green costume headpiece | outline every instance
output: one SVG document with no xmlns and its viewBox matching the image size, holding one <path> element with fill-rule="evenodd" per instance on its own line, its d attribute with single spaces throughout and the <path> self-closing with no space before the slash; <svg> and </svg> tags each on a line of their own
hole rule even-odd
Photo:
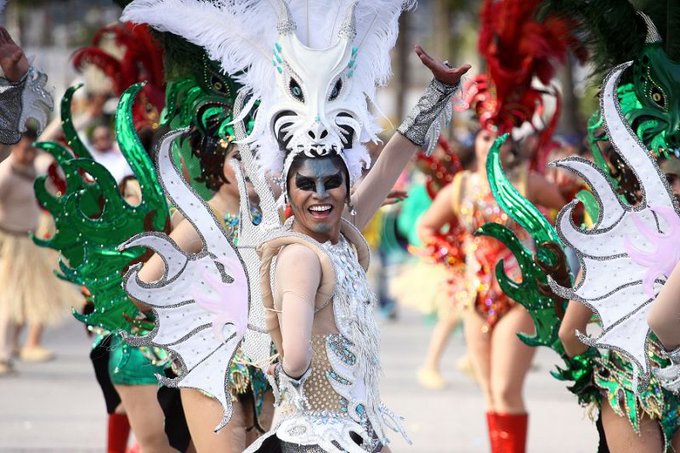
<svg viewBox="0 0 680 453">
<path fill-rule="evenodd" d="M 171 129 L 189 128 L 190 133 L 176 142 L 173 149 L 175 156 L 186 168 L 192 186 L 202 197 L 207 199 L 225 182 L 222 169 L 228 146 L 235 138 L 232 112 L 233 104 L 240 86 L 229 77 L 221 73 L 219 64 L 209 59 L 204 50 L 173 34 L 164 33 L 157 35 L 165 51 L 165 60 L 167 87 L 166 94 L 166 106 L 161 119 L 161 124 Z M 253 121 L 246 121 L 248 134 L 252 130 Z"/>
</svg>

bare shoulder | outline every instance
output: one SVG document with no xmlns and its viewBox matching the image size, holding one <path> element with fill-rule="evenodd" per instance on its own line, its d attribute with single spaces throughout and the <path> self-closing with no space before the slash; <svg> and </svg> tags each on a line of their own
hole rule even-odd
<svg viewBox="0 0 680 453">
<path fill-rule="evenodd" d="M 279 264 L 284 264 L 292 266 L 297 266 L 304 267 L 312 265 L 320 266 L 320 261 L 316 252 L 303 244 L 294 243 L 285 246 L 279 253 L 277 260 Z"/>
</svg>

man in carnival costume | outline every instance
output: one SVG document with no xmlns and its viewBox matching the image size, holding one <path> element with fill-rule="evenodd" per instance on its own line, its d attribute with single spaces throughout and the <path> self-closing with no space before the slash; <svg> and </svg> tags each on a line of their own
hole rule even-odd
<svg viewBox="0 0 680 453">
<path fill-rule="evenodd" d="M 153 307 L 158 313 L 158 327 L 145 339 L 152 344 L 168 345 L 186 367 L 176 386 L 200 388 L 216 397 L 226 410 L 219 429 L 229 421 L 231 406 L 225 384 L 229 361 L 245 336 L 242 348 L 254 362 L 268 369 L 272 339 L 280 358 L 272 371 L 281 417 L 279 424 L 247 451 L 387 451 L 386 427 L 404 433 L 399 419 L 380 402 L 377 378 L 379 374 L 378 333 L 373 311 L 375 305 L 366 280 L 367 248 L 359 231 L 382 203 L 404 166 L 421 146 L 432 149 L 451 112 L 451 98 L 469 64 L 456 69 L 433 59 L 418 47 L 416 52 L 435 77 L 412 112 L 387 145 L 374 167 L 351 195 L 350 189 L 369 162 L 363 143 L 376 139 L 377 126 L 367 109 L 378 85 L 387 81 L 390 72 L 388 52 L 396 40 L 399 15 L 406 6 L 402 1 L 276 2 L 239 1 L 220 3 L 180 0 L 134 1 L 124 10 L 124 19 L 148 23 L 159 30 L 172 32 L 206 48 L 210 57 L 220 62 L 225 73 L 236 74 L 244 86 L 235 104 L 236 132 L 246 170 L 259 195 L 263 218 L 257 226 L 252 223 L 246 204 L 242 202 L 238 249 L 228 241 L 210 210 L 187 187 L 169 158 L 169 145 L 182 131 L 169 132 L 157 149 L 161 180 L 170 198 L 198 232 L 204 245 L 200 253 L 186 254 L 162 236 L 140 236 L 123 247 L 146 245 L 159 252 L 165 263 L 165 276 L 150 284 L 141 282 L 134 267 L 125 279 L 129 295 Z M 248 136 L 239 120 L 254 107 L 258 103 L 253 132 Z M 278 203 L 261 170 L 280 180 L 282 192 Z M 289 204 L 294 215 L 282 226 L 277 208 Z M 246 200 L 244 179 L 240 176 L 241 200 Z M 252 150 L 258 146 L 256 162 Z"/>
</svg>

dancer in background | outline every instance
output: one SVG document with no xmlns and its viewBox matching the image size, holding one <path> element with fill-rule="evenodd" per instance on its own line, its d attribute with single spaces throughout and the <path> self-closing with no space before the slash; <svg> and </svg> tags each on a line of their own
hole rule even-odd
<svg viewBox="0 0 680 453">
<path fill-rule="evenodd" d="M 524 451 L 527 426 L 527 416 L 522 393 L 523 384 L 534 354 L 534 349 L 526 345 L 515 335 L 519 332 L 531 332 L 534 327 L 527 311 L 502 293 L 494 277 L 495 266 L 500 259 L 504 260 L 507 272 L 518 276 L 517 264 L 504 246 L 493 239 L 469 236 L 464 245 L 466 256 L 466 280 L 471 297 L 464 317 L 466 341 L 475 374 L 484 393 L 491 439 L 492 451 L 503 451 L 501 445 L 510 445 L 518 452 Z M 449 185 L 441 190 L 419 223 L 419 231 L 423 241 L 427 241 L 440 232 L 444 225 L 460 223 L 471 235 L 485 223 L 492 222 L 510 225 L 510 221 L 494 201 L 486 177 L 485 167 L 478 163 L 485 163 L 494 135 L 486 129 L 480 129 L 475 136 L 476 170 L 460 172 Z M 526 161 L 516 165 L 513 172 L 515 184 L 519 190 L 540 205 L 552 208 L 561 208 L 565 203 L 558 191 L 541 176 L 528 170 Z M 510 156 L 510 146 L 505 146 L 505 159 Z M 507 433 L 502 438 L 497 431 Z"/>
<path fill-rule="evenodd" d="M 44 361 L 53 358 L 54 354 L 42 346 L 43 326 L 59 322 L 77 300 L 77 292 L 75 288 L 56 278 L 53 272 L 56 264 L 51 254 L 33 244 L 30 235 L 36 231 L 41 213 L 33 191 L 33 183 L 38 174 L 34 164 L 38 150 L 32 145 L 37 136 L 35 131 L 29 130 L 22 135 L 21 141 L 11 147 L 11 155 L 0 164 L 0 375 L 13 372 L 11 357 L 16 354 L 24 361 Z M 24 327 L 28 327 L 28 334 L 24 346 L 19 346 L 20 333 Z"/>
<path fill-rule="evenodd" d="M 565 202 L 558 190 L 543 177 L 550 138 L 556 126 L 559 111 L 542 119 L 545 96 L 559 97 L 558 91 L 552 83 L 557 63 L 565 59 L 569 48 L 579 46 L 567 22 L 548 16 L 538 19 L 539 1 L 499 1 L 487 0 L 482 4 L 480 34 L 478 44 L 480 54 L 487 60 L 487 72 L 476 77 L 467 94 L 470 103 L 480 122 L 480 129 L 475 136 L 474 145 L 477 166 L 474 170 L 458 173 L 450 185 L 440 191 L 432 206 L 421 219 L 420 234 L 424 241 L 438 233 L 447 224 L 460 224 L 471 234 L 483 225 L 491 222 L 517 229 L 495 201 L 486 174 L 487 155 L 492 144 L 497 137 L 523 125 L 528 125 L 539 133 L 538 147 L 531 160 L 522 160 L 509 140 L 501 149 L 501 160 L 510 174 L 509 179 L 518 191 L 534 202 L 547 208 L 561 208 Z M 466 273 L 470 302 L 464 321 L 467 346 L 476 376 L 480 383 L 486 402 L 489 437 L 492 452 L 524 453 L 526 449 L 528 417 L 522 393 L 524 382 L 535 351 L 517 337 L 518 332 L 533 332 L 533 323 L 528 311 L 503 293 L 494 276 L 497 262 L 502 259 L 507 273 L 516 277 L 520 275 L 520 268 L 509 250 L 499 242 L 487 237 L 470 237 L 465 243 Z M 537 77 L 547 89 L 533 85 Z"/>
</svg>

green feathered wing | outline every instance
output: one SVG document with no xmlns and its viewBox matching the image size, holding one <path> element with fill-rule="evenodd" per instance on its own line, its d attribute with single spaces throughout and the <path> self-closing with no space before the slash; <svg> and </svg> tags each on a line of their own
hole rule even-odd
<svg viewBox="0 0 680 453">
<path fill-rule="evenodd" d="M 69 88 L 62 101 L 61 110 L 63 130 L 69 147 L 53 142 L 41 142 L 36 145 L 53 156 L 63 171 L 66 181 L 66 191 L 62 194 L 53 194 L 47 189 L 45 176 L 35 181 L 35 193 L 40 204 L 54 217 L 56 233 L 49 239 L 33 239 L 37 245 L 54 249 L 60 252 L 59 277 L 86 289 L 86 299 L 94 305 L 94 311 L 88 314 L 73 313 L 75 317 L 89 326 L 97 326 L 110 331 L 131 330 L 130 320 L 139 313 L 122 288 L 122 275 L 129 265 L 145 253 L 144 247 L 119 252 L 116 247 L 130 238 L 145 231 L 163 231 L 168 223 L 168 208 L 152 162 L 137 135 L 132 118 L 132 105 L 143 84 L 135 84 L 121 96 L 116 115 L 116 130 L 119 146 L 141 187 L 143 201 L 137 206 L 129 205 L 121 195 L 116 182 L 106 168 L 94 161 L 81 141 L 72 125 L 70 109 L 71 98 L 78 87 Z"/>
<path fill-rule="evenodd" d="M 504 172 L 500 159 L 500 148 L 507 138 L 507 133 L 497 139 L 491 149 L 487 158 L 486 169 L 491 190 L 500 207 L 520 226 L 528 232 L 537 244 L 536 255 L 521 242 L 510 228 L 496 223 L 486 223 L 475 234 L 490 236 L 500 241 L 512 252 L 518 263 L 522 274 L 521 283 L 512 279 L 505 273 L 503 260 L 496 264 L 496 277 L 501 288 L 505 294 L 526 308 L 533 320 L 536 332 L 531 336 L 521 333 L 517 335 L 529 346 L 546 346 L 558 353 L 565 363 L 565 368 L 552 372 L 553 376 L 560 380 L 574 382 L 568 389 L 578 396 L 580 402 L 585 403 L 597 398 L 597 392 L 592 386 L 591 376 L 593 368 L 592 360 L 595 355 L 594 350 L 573 358 L 568 357 L 559 338 L 558 333 L 567 302 L 553 293 L 548 285 L 547 274 L 569 285 L 571 277 L 567 268 L 561 242 L 554 228 L 535 206 L 514 188 Z"/>
</svg>

